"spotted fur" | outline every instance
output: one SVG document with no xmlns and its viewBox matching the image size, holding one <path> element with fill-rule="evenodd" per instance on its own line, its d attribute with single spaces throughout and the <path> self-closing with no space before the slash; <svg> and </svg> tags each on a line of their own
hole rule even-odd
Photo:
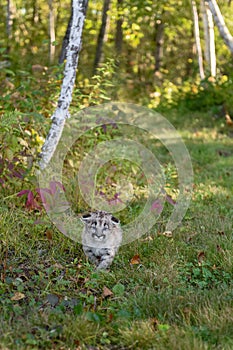
<svg viewBox="0 0 233 350">
<path fill-rule="evenodd" d="M 97 269 L 107 269 L 111 264 L 118 250 L 122 240 L 122 232 L 119 220 L 113 216 L 109 213 L 102 211 L 98 211 L 85 215 L 81 219 L 84 224 L 84 228 L 82 234 L 82 239 L 83 249 L 85 254 L 88 258 L 90 262 L 96 265 Z"/>
</svg>

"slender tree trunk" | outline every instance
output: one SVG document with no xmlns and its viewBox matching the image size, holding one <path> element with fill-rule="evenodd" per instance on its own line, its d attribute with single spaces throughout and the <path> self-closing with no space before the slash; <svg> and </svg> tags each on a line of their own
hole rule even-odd
<svg viewBox="0 0 233 350">
<path fill-rule="evenodd" d="M 55 38 L 55 15 L 54 11 L 53 0 L 49 0 L 49 34 L 50 40 L 49 57 L 50 63 L 52 63 L 54 62 L 55 52 L 55 44 L 54 46 Z"/>
<path fill-rule="evenodd" d="M 164 35 L 164 24 L 162 20 L 157 20 L 156 23 L 156 27 L 155 46 L 155 73 L 160 71 L 163 54 Z"/>
<path fill-rule="evenodd" d="M 109 9 L 110 3 L 111 0 L 104 0 L 104 3 L 102 13 L 102 20 L 100 29 L 97 42 L 97 45 L 95 57 L 93 70 L 93 74 L 95 74 L 100 62 L 102 53 L 102 50 L 106 29 L 108 17 L 108 15 L 107 13 Z"/>
<path fill-rule="evenodd" d="M 39 16 L 38 7 L 37 0 L 34 0 L 33 3 L 33 9 L 31 22 L 33 26 L 34 25 L 37 24 L 39 21 Z"/>
<path fill-rule="evenodd" d="M 71 1 L 71 12 L 68 24 L 65 35 L 63 39 L 62 47 L 61 52 L 59 58 L 59 64 L 62 64 L 66 58 L 67 48 L 69 42 L 69 38 L 71 30 L 71 28 L 73 17 L 73 7 L 72 2 L 74 1 Z"/>
<path fill-rule="evenodd" d="M 10 51 L 10 45 L 12 40 L 12 36 L 13 18 L 13 1 L 11 0 L 7 0 L 7 10 L 6 23 L 7 41 L 7 52 L 9 55 Z"/>
<path fill-rule="evenodd" d="M 41 170 L 45 169 L 53 155 L 55 151 L 63 130 L 66 118 L 68 118 L 69 114 L 68 110 L 72 99 L 72 94 L 74 86 L 76 76 L 76 72 L 78 63 L 79 54 L 81 47 L 81 40 L 85 17 L 88 4 L 88 0 L 73 0 L 73 17 L 69 42 L 67 49 L 67 59 L 64 71 L 64 76 L 58 101 L 57 107 L 54 113 L 51 118 L 52 120 L 52 124 L 44 144 L 42 148 L 41 157 L 39 164 Z"/>
<path fill-rule="evenodd" d="M 123 17 L 120 13 L 122 9 L 123 0 L 118 0 L 117 3 L 117 12 L 118 12 L 117 16 L 116 29 L 115 44 L 116 52 L 117 56 L 120 56 L 122 51 L 123 37 L 123 32 L 122 27 L 123 21 Z"/>
<path fill-rule="evenodd" d="M 201 0 L 201 5 L 203 20 L 204 31 L 205 43 L 205 58 L 209 68 L 209 71 L 212 77 L 216 77 L 216 62 L 215 43 L 214 24 L 212 15 L 207 2 L 205 0 Z"/>
<path fill-rule="evenodd" d="M 191 0 L 192 9 L 193 13 L 194 25 L 194 29 L 196 45 L 197 53 L 198 58 L 199 72 L 201 79 L 203 79 L 205 78 L 203 65 L 203 61 L 201 45 L 199 29 L 199 25 L 198 14 L 195 0 Z"/>
<path fill-rule="evenodd" d="M 220 10 L 216 0 L 206 0 L 208 3 L 216 25 L 217 25 L 219 32 L 225 43 L 227 45 L 233 55 L 233 38 L 228 29 L 226 25 L 223 17 Z"/>
</svg>

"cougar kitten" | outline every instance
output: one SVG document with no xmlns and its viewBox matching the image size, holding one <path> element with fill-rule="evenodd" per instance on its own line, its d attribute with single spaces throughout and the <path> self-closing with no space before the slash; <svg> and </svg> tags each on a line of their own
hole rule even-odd
<svg viewBox="0 0 233 350">
<path fill-rule="evenodd" d="M 82 240 L 83 248 L 84 252 L 90 261 L 96 265 L 97 269 L 107 269 L 111 264 L 117 252 L 122 240 L 122 232 L 119 220 L 113 216 L 109 213 L 102 211 L 98 211 L 85 215 L 81 219 L 85 225 L 82 234 Z"/>
</svg>

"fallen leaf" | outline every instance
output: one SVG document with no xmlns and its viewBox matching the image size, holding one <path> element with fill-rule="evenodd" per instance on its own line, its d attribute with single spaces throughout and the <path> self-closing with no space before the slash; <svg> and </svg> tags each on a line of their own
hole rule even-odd
<svg viewBox="0 0 233 350">
<path fill-rule="evenodd" d="M 170 238 L 174 237 L 173 236 L 172 231 L 166 231 L 162 232 L 158 232 L 158 235 L 163 236 Z"/>
<path fill-rule="evenodd" d="M 217 250 L 219 253 L 223 253 L 224 251 L 220 245 L 217 245 Z"/>
<path fill-rule="evenodd" d="M 218 156 L 228 157 L 232 155 L 232 153 L 227 151 L 222 150 L 218 150 L 217 153 L 220 155 Z"/>
<path fill-rule="evenodd" d="M 203 261 L 205 257 L 205 252 L 201 251 L 198 255 L 198 263 L 201 264 L 202 264 Z"/>
<path fill-rule="evenodd" d="M 184 317 L 187 319 L 190 319 L 190 316 L 192 312 L 191 308 L 187 307 L 186 306 L 183 310 Z"/>
<path fill-rule="evenodd" d="M 113 295 L 113 293 L 110 289 L 105 286 L 104 285 L 102 294 L 103 298 L 106 298 Z"/>
<path fill-rule="evenodd" d="M 47 296 L 47 300 L 49 304 L 53 307 L 55 307 L 59 302 L 59 297 L 57 295 L 53 294 L 48 294 Z"/>
<path fill-rule="evenodd" d="M 52 241 L 52 230 L 48 229 L 45 231 L 45 234 L 48 240 L 51 241 Z"/>
<path fill-rule="evenodd" d="M 153 318 L 149 321 L 151 321 L 151 324 L 154 329 L 157 330 L 159 322 L 158 319 L 154 318 Z"/>
<path fill-rule="evenodd" d="M 233 126 L 233 121 L 230 116 L 231 115 L 227 114 L 225 116 L 226 124 L 229 126 Z"/>
<path fill-rule="evenodd" d="M 143 241 L 153 241 L 153 237 L 151 235 L 147 236 L 144 240 L 143 238 Z"/>
<path fill-rule="evenodd" d="M 20 292 L 15 292 L 14 296 L 10 299 L 13 301 L 17 301 L 22 299 L 25 298 L 25 294 L 24 294 Z"/>
<path fill-rule="evenodd" d="M 166 231 L 162 234 L 166 237 L 171 238 L 173 236 L 172 231 Z"/>
<path fill-rule="evenodd" d="M 113 319 L 113 314 L 109 314 L 108 319 L 108 320 L 110 323 Z"/>
<path fill-rule="evenodd" d="M 141 260 L 140 261 L 140 256 L 138 255 L 136 255 L 132 257 L 130 261 L 130 263 L 131 265 L 140 264 Z"/>
</svg>

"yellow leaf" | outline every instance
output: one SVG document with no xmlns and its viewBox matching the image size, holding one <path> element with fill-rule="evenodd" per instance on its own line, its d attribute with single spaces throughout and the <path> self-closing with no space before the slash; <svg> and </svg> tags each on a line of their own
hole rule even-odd
<svg viewBox="0 0 233 350">
<path fill-rule="evenodd" d="M 13 301 L 17 301 L 22 299 L 25 298 L 25 294 L 24 294 L 20 292 L 15 292 L 14 296 L 10 299 Z"/>
</svg>

